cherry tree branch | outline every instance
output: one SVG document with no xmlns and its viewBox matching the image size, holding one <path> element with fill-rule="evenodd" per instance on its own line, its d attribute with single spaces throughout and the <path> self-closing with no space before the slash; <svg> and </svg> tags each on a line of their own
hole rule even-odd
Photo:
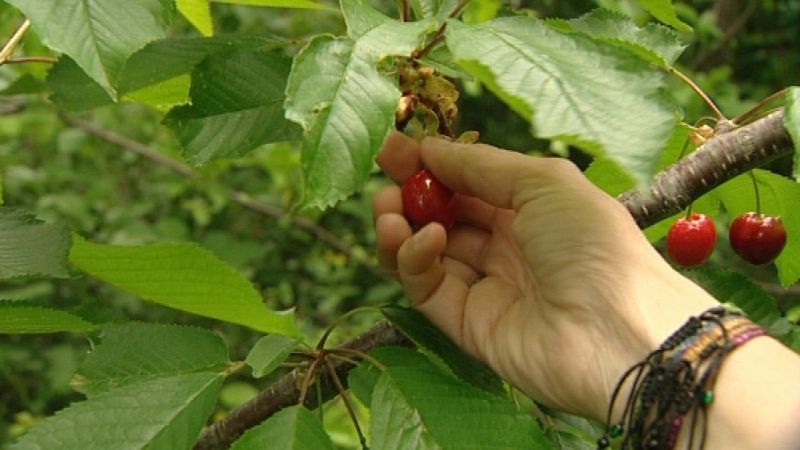
<svg viewBox="0 0 800 450">
<path fill-rule="evenodd" d="M 697 150 L 661 172 L 656 176 L 648 192 L 629 191 L 620 195 L 617 199 L 625 205 L 640 227 L 644 228 L 683 210 L 694 200 L 723 183 L 749 170 L 763 165 L 779 157 L 790 154 L 793 150 L 791 137 L 783 125 L 784 114 L 782 109 L 742 127 L 716 136 L 708 141 Z"/>
<path fill-rule="evenodd" d="M 302 369 L 295 369 L 248 402 L 233 410 L 222 420 L 210 426 L 202 433 L 193 450 L 227 449 L 244 431 L 262 422 L 281 409 L 296 404 L 300 395 L 300 385 L 305 374 Z M 397 329 L 385 322 L 380 322 L 362 334 L 337 348 L 366 352 L 378 347 L 389 345 L 412 346 L 411 342 Z M 320 378 L 323 401 L 333 398 L 338 392 L 332 378 L 324 371 L 320 371 Z M 346 388 L 347 373 L 354 367 L 346 362 L 338 360 L 331 362 L 339 379 Z M 317 407 L 318 397 L 310 394 L 306 399 L 304 405 L 309 408 Z"/>
<path fill-rule="evenodd" d="M 629 191 L 617 197 L 628 209 L 642 229 L 662 219 L 679 212 L 693 200 L 733 177 L 792 152 L 792 140 L 783 125 L 783 111 L 781 110 L 749 124 L 712 138 L 696 151 L 663 171 L 656 176 L 649 195 L 643 196 L 637 191 Z M 222 449 L 227 447 L 246 430 L 260 423 L 282 408 L 297 403 L 300 393 L 298 385 L 303 375 L 295 370 L 261 393 L 255 399 L 235 409 L 225 418 L 206 429 L 194 450 Z M 380 323 L 341 347 L 366 352 L 383 345 L 412 345 L 395 327 L 385 323 Z M 336 391 L 328 379 L 323 377 L 323 402 L 336 396 Z M 336 363 L 337 374 L 345 383 L 352 366 L 340 361 Z M 307 401 L 307 406 L 316 405 L 317 400 L 313 395 Z"/>
</svg>

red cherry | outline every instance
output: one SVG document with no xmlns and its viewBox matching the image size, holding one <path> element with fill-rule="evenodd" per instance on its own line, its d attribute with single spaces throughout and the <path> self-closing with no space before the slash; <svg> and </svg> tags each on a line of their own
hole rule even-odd
<svg viewBox="0 0 800 450">
<path fill-rule="evenodd" d="M 404 212 L 406 217 L 414 227 L 419 228 L 424 226 L 431 222 L 439 222 L 447 229 L 451 228 L 455 222 L 456 214 L 456 208 L 453 192 L 445 186 L 426 170 L 421 170 L 406 181 L 402 188 L 402 195 Z"/>
<path fill-rule="evenodd" d="M 786 243 L 786 229 L 780 217 L 774 217 L 754 212 L 748 212 L 737 217 L 733 222 L 729 231 L 730 244 L 735 252 L 746 261 L 755 265 L 762 265 L 771 262 L 779 255 Z"/>
<path fill-rule="evenodd" d="M 717 238 L 716 231 L 713 221 L 707 216 L 703 214 L 693 213 L 690 220 L 682 217 L 672 225 L 667 236 L 667 251 L 676 264 L 687 267 L 692 267 L 700 265 L 707 261 L 713 252 Z"/>
</svg>

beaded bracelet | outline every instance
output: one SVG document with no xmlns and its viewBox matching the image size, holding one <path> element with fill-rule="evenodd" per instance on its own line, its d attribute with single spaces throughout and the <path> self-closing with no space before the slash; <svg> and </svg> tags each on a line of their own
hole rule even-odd
<svg viewBox="0 0 800 450">
<path fill-rule="evenodd" d="M 714 400 L 713 387 L 724 359 L 734 349 L 754 338 L 767 334 L 764 330 L 739 313 L 718 306 L 710 309 L 698 316 L 693 316 L 644 359 L 627 370 L 615 387 L 608 410 L 605 433 L 597 442 L 597 450 L 608 449 L 612 439 L 623 437 L 620 449 L 646 449 L 671 450 L 675 445 L 687 415 L 691 412 L 691 427 L 689 431 L 688 449 L 694 448 L 695 432 L 698 416 L 702 415 L 703 422 L 698 447 L 702 449 L 705 443 L 707 423 L 706 418 L 707 408 Z M 617 424 L 611 424 L 611 416 L 622 386 L 635 373 L 634 380 L 620 420 Z"/>
</svg>

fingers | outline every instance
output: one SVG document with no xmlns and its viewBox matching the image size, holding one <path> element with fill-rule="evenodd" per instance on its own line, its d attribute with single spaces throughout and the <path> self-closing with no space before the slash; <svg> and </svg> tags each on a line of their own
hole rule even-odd
<svg viewBox="0 0 800 450">
<path fill-rule="evenodd" d="M 401 184 L 421 169 L 420 148 L 420 144 L 414 139 L 394 130 L 388 137 L 376 158 L 378 164 L 396 183 Z"/>
<path fill-rule="evenodd" d="M 402 215 L 395 213 L 387 213 L 379 216 L 376 222 L 377 244 L 377 257 L 381 266 L 391 271 L 397 270 L 397 255 L 403 243 L 411 237 L 413 232 L 407 221 Z"/>
<path fill-rule="evenodd" d="M 447 233 L 439 223 L 433 223 L 426 226 L 401 246 L 397 256 L 399 277 L 412 304 L 422 312 L 436 325 L 457 343 L 462 341 L 461 333 L 464 307 L 467 297 L 469 287 L 463 280 L 448 271 L 442 256 L 447 243 Z"/>
<path fill-rule="evenodd" d="M 424 227 L 411 238 L 405 241 L 401 246 L 397 255 L 398 270 L 401 281 L 412 304 L 422 303 L 435 291 L 445 277 L 446 271 L 442 263 L 441 258 L 446 246 L 447 238 L 445 229 L 439 223 L 431 223 Z"/>
<path fill-rule="evenodd" d="M 518 153 L 478 144 L 462 144 L 434 138 L 425 138 L 421 144 L 421 156 L 425 166 L 431 170 L 439 180 L 458 193 L 476 197 L 496 207 L 517 210 L 526 202 L 539 196 L 542 191 L 582 178 L 580 172 L 570 161 L 559 158 L 534 158 Z"/>
</svg>

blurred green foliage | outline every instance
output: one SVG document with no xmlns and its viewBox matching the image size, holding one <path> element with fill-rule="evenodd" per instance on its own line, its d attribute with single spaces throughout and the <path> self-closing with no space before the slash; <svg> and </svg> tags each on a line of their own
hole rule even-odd
<svg viewBox="0 0 800 450">
<path fill-rule="evenodd" d="M 240 190 L 261 201 L 290 211 L 302 192 L 299 147 L 292 144 L 267 145 L 235 161 L 214 161 L 201 167 L 199 181 L 183 177 L 147 159 L 66 124 L 44 94 L 0 97 L 0 178 L 4 203 L 32 211 L 45 221 L 66 223 L 75 233 L 100 242 L 122 244 L 180 241 L 197 241 L 251 279 L 272 309 L 296 308 L 306 335 L 316 336 L 341 313 L 356 306 L 402 302 L 400 287 L 376 270 L 372 256 L 375 240 L 370 207 L 371 195 L 389 182 L 376 173 L 363 192 L 325 212 L 302 213 L 352 248 L 354 257 L 348 257 L 294 224 L 290 217 L 269 217 L 229 201 L 227 191 Z M 793 0 L 700 0 L 677 3 L 678 14 L 695 32 L 681 35 L 689 47 L 677 64 L 711 94 L 725 112 L 733 116 L 746 110 L 760 99 L 787 85 L 800 85 L 800 2 Z M 0 445 L 23 432 L 37 420 L 80 398 L 69 386 L 69 379 L 93 342 L 69 335 L 3 336 L 0 341 Z M 242 360 L 260 335 L 244 328 L 203 319 L 143 302 L 95 281 L 75 278 L 51 281 L 21 280 L 0 285 L 0 296 L 22 298 L 31 305 L 54 305 L 94 321 L 129 320 L 196 324 L 220 332 L 230 348 L 232 360 Z M 462 88 L 460 130 L 480 130 L 482 142 L 536 154 L 566 155 L 585 168 L 590 160 L 585 154 L 555 142 L 533 140 L 527 123 L 480 86 L 467 83 Z M 342 34 L 344 21 L 335 11 L 270 9 L 212 3 L 216 33 L 267 32 L 299 38 L 297 48 L 304 44 L 303 37 L 324 33 Z M 139 105 L 125 104 L 101 108 L 80 116 L 178 159 L 181 151 L 175 138 L 160 122 L 162 113 Z M 646 21 L 648 17 L 630 0 L 563 1 L 550 0 L 497 2 L 476 0 L 468 13 L 477 21 L 495 14 L 527 13 L 545 17 L 573 18 L 597 6 L 620 10 Z M 239 404 L 275 379 L 273 375 L 262 380 L 235 379 L 224 388 L 218 416 Z M 30 91 L 46 78 L 48 66 L 43 63 L 0 66 L 0 92 L 25 75 Z M 324 420 L 337 445 L 347 449 L 358 446 L 347 417 L 336 401 Z M 709 114 L 697 96 L 675 79 L 671 87 L 690 122 Z M 10 35 L 22 20 L 16 11 L 4 3 L 0 7 L 0 42 Z M 353 336 L 375 320 L 375 315 L 357 315 L 336 333 L 337 340 Z M 31 32 L 18 52 L 25 55 L 51 55 Z M 775 278 L 771 268 L 755 269 L 736 267 L 769 287 Z M 799 308 L 800 295 L 775 290 L 784 309 Z M 198 35 L 182 18 L 172 25 L 172 35 Z M 780 173 L 789 173 L 790 160 L 775 162 L 770 168 Z M 393 14 L 395 1 L 383 0 L 373 3 Z"/>
</svg>

